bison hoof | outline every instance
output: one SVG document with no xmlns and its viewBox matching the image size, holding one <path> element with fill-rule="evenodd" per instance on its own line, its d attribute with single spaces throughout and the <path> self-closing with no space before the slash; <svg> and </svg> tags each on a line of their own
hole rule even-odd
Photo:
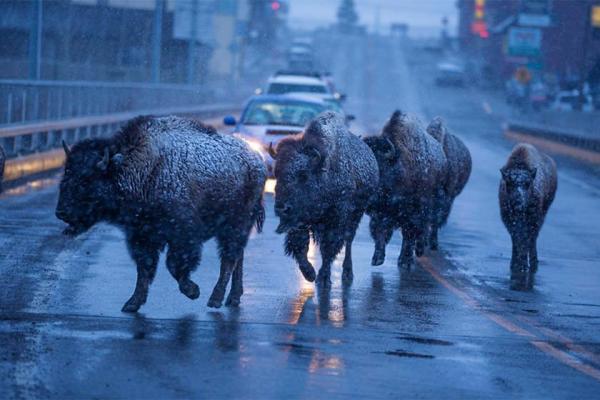
<svg viewBox="0 0 600 400">
<path fill-rule="evenodd" d="M 123 312 L 130 313 L 134 313 L 138 311 L 142 304 L 136 300 L 132 299 L 129 299 L 123 306 L 121 311 Z"/>
<path fill-rule="evenodd" d="M 320 270 L 317 279 L 317 283 L 320 287 L 324 288 L 328 288 L 331 287 L 331 282 L 329 274 L 321 273 L 321 271 Z"/>
<path fill-rule="evenodd" d="M 198 298 L 200 294 L 200 290 L 197 284 L 190 280 L 180 282 L 179 287 L 180 291 L 187 297 L 190 299 L 194 300 Z"/>
<path fill-rule="evenodd" d="M 222 300 L 212 297 L 212 295 L 207 304 L 208 307 L 213 308 L 220 308 L 222 305 Z"/>
<path fill-rule="evenodd" d="M 229 307 L 239 307 L 240 303 L 240 297 L 238 296 L 234 296 L 230 293 L 225 303 L 226 306 Z"/>
<path fill-rule="evenodd" d="M 353 271 L 351 270 L 344 270 L 342 274 L 342 279 L 343 283 L 347 284 L 352 283 L 354 277 L 353 275 Z"/>
<path fill-rule="evenodd" d="M 398 266 L 405 269 L 410 270 L 414 262 L 413 258 L 411 257 L 400 257 L 398 261 Z"/>
<path fill-rule="evenodd" d="M 314 268 L 310 263 L 307 265 L 299 265 L 299 268 L 302 274 L 306 280 L 310 282 L 314 282 L 316 278 L 316 273 Z"/>
<path fill-rule="evenodd" d="M 373 255 L 371 263 L 373 267 L 374 266 L 378 266 L 383 264 L 385 259 L 385 255 L 383 253 L 379 253 L 377 252 Z"/>
</svg>

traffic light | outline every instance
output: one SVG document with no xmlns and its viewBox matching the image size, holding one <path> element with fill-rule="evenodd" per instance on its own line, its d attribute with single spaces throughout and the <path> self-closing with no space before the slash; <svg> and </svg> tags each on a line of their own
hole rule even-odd
<svg viewBox="0 0 600 400">
<path fill-rule="evenodd" d="M 279 11 L 281 8 L 281 3 L 278 1 L 272 1 L 270 5 L 271 9 L 275 12 Z"/>
</svg>

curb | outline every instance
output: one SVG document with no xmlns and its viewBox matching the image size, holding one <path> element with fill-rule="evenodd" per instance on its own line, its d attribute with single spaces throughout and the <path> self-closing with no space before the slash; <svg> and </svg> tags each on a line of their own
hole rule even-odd
<svg viewBox="0 0 600 400">
<path fill-rule="evenodd" d="M 545 126 L 532 123 L 525 123 L 518 121 L 509 121 L 505 126 L 505 132 L 511 132 L 517 134 L 531 136 L 550 141 L 557 142 L 563 145 L 571 146 L 588 151 L 600 153 L 600 134 L 598 139 L 581 136 L 577 132 L 558 129 L 550 129 Z"/>
</svg>

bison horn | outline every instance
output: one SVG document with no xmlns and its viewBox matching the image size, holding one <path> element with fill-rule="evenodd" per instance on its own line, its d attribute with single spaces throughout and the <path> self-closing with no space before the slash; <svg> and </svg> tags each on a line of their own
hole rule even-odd
<svg viewBox="0 0 600 400">
<path fill-rule="evenodd" d="M 71 151 L 68 145 L 65 141 L 66 140 L 62 140 L 62 145 L 66 156 L 70 156 L 69 155 Z"/>
<path fill-rule="evenodd" d="M 273 148 L 273 144 L 271 141 L 269 144 L 268 151 L 269 155 L 275 160 L 277 158 L 277 154 L 276 150 Z"/>
<path fill-rule="evenodd" d="M 109 161 L 109 150 L 107 146 L 104 150 L 103 159 L 96 164 L 99 169 L 103 171 L 106 171 L 108 167 Z"/>
<path fill-rule="evenodd" d="M 383 153 L 383 156 L 388 159 L 392 160 L 396 158 L 396 150 L 395 146 L 392 141 L 388 138 L 385 138 L 386 143 L 388 147 L 388 149 L 387 151 Z"/>
</svg>

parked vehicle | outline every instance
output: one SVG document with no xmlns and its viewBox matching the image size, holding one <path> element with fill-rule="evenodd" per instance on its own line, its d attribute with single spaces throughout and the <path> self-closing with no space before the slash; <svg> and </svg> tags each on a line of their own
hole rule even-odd
<svg viewBox="0 0 600 400">
<path fill-rule="evenodd" d="M 439 86 L 464 86 L 466 82 L 466 76 L 464 67 L 458 63 L 450 61 L 445 61 L 438 64 L 436 68 L 436 74 L 435 83 Z"/>
<path fill-rule="evenodd" d="M 588 94 L 583 95 L 580 100 L 580 95 L 578 90 L 571 90 L 569 91 L 563 91 L 559 92 L 551 106 L 552 109 L 563 111 L 570 111 L 577 110 L 580 101 L 583 99 L 583 104 L 581 110 L 586 112 L 590 112 L 594 110 L 592 96 Z"/>
</svg>

